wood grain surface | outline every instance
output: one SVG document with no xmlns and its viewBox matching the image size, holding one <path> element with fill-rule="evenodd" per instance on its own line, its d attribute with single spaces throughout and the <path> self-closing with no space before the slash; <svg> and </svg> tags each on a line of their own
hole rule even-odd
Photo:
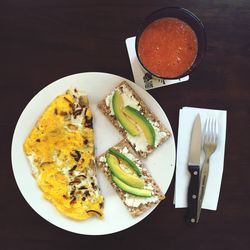
<svg viewBox="0 0 250 250">
<path fill-rule="evenodd" d="M 250 249 L 249 229 L 250 225 L 250 133 L 250 79 L 250 0 L 200 0 L 174 0 L 170 1 L 162 0 L 71 0 L 0 0 L 0 76 L 1 96 L 0 137 L 2 141 L 0 145 L 1 159 L 0 190 L 1 194 L 0 205 L 0 250 L 59 249 L 189 249 L 209 250 L 214 249 L 244 250 Z M 228 110 L 226 147 L 223 178 L 218 208 L 216 212 L 203 210 L 199 224 L 192 226 L 185 224 L 185 209 L 175 209 L 172 203 L 174 191 L 174 178 L 167 193 L 167 198 L 146 219 L 129 229 L 115 234 L 103 236 L 87 236 L 74 234 L 55 227 L 43 219 L 26 203 L 17 187 L 12 171 L 10 152 L 12 136 L 17 121 L 22 111 L 32 97 L 45 86 L 57 79 L 75 73 L 92 71 L 112 73 L 133 80 L 132 73 L 125 45 L 125 39 L 136 34 L 139 25 L 150 12 L 166 6 L 180 6 L 191 10 L 204 22 L 208 41 L 208 48 L 205 58 L 198 69 L 194 71 L 189 82 L 149 91 L 151 95 L 158 101 L 168 116 L 177 140 L 178 112 L 184 106 L 223 109 Z"/>
</svg>

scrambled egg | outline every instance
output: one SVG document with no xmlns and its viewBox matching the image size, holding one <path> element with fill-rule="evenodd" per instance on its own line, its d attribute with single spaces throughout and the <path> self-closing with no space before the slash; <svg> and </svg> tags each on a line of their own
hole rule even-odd
<svg viewBox="0 0 250 250">
<path fill-rule="evenodd" d="M 99 218 L 103 218 L 103 204 L 104 200 L 97 183 L 96 172 L 94 160 L 94 136 L 92 122 L 92 114 L 88 104 L 87 96 L 81 96 L 76 89 L 57 97 L 48 107 L 44 112 L 33 129 L 25 140 L 24 147 L 24 151 L 30 161 L 33 170 L 33 174 L 37 180 L 39 186 L 43 192 L 44 197 L 53 203 L 58 210 L 64 215 L 77 220 L 84 220 L 94 215 L 98 216 Z"/>
</svg>

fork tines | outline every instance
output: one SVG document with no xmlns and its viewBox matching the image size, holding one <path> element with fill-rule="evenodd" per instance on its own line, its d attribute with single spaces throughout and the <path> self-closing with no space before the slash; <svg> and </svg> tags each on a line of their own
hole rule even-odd
<svg viewBox="0 0 250 250">
<path fill-rule="evenodd" d="M 217 143 L 218 137 L 218 124 L 217 119 L 214 118 L 214 117 L 210 117 L 206 119 L 204 135 L 204 142 L 211 143 Z"/>
</svg>

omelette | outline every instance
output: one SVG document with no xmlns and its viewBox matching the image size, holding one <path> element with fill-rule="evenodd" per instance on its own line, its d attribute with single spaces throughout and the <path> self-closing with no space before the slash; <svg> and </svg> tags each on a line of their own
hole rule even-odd
<svg viewBox="0 0 250 250">
<path fill-rule="evenodd" d="M 43 192 L 43 196 L 55 206 L 59 212 L 68 217 L 77 220 L 85 220 L 93 216 L 97 216 L 99 218 L 103 218 L 103 209 L 104 199 L 101 194 L 97 179 L 94 152 L 94 144 L 93 117 L 89 104 L 87 95 L 83 95 L 76 89 L 70 89 L 63 94 L 55 98 L 43 113 L 26 139 L 23 146 L 26 155 L 30 163 L 33 175 L 37 181 L 38 185 Z"/>
</svg>

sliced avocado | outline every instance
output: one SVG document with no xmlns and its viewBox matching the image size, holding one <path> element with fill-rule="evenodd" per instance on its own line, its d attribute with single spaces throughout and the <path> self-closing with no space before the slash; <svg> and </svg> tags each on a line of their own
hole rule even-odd
<svg viewBox="0 0 250 250">
<path fill-rule="evenodd" d="M 113 175 L 114 175 L 122 181 L 128 185 L 137 188 L 144 188 L 144 181 L 145 180 L 141 179 L 135 175 L 129 174 L 122 170 L 123 169 L 119 166 L 119 162 L 117 158 L 117 157 L 107 152 L 105 156 L 109 167 Z"/>
<path fill-rule="evenodd" d="M 121 189 L 127 193 L 133 194 L 133 195 L 137 196 L 146 197 L 150 197 L 152 196 L 152 192 L 149 190 L 145 189 L 141 189 L 133 187 L 130 186 L 125 183 L 118 178 L 116 176 L 112 175 L 112 179 L 115 184 Z"/>
<path fill-rule="evenodd" d="M 124 109 L 124 113 L 130 118 L 138 124 L 141 128 L 149 145 L 154 146 L 155 146 L 155 131 L 152 125 L 151 124 L 143 114 L 141 114 L 141 112 L 130 106 L 126 106 Z"/>
<path fill-rule="evenodd" d="M 125 130 L 130 134 L 133 136 L 135 136 L 139 135 L 140 132 L 139 131 L 135 124 L 126 117 L 123 112 L 124 105 L 122 97 L 118 91 L 115 91 L 113 96 L 112 99 L 112 105 L 114 113 L 117 119 Z"/>
<path fill-rule="evenodd" d="M 129 165 L 135 172 L 139 177 L 141 176 L 141 172 L 140 170 L 135 163 L 126 156 L 118 151 L 114 149 L 110 148 L 109 151 L 112 154 L 123 160 L 129 164 Z"/>
</svg>

